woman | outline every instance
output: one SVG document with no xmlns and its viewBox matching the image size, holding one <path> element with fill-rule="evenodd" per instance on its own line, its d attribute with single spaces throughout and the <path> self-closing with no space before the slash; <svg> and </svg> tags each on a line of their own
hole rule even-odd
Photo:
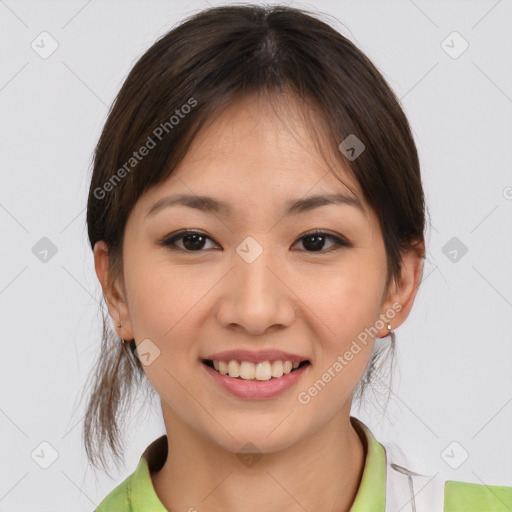
<svg viewBox="0 0 512 512">
<path fill-rule="evenodd" d="M 417 153 L 407 120 L 393 92 L 371 62 L 346 38 L 311 14 L 287 7 L 233 6 L 208 9 L 192 17 L 157 41 L 134 66 L 116 99 L 96 149 L 87 213 L 88 229 L 96 270 L 117 333 L 113 340 L 106 327 L 85 423 L 86 450 L 92 462 L 104 462 L 104 442 L 116 456 L 120 453 L 117 416 L 133 384 L 142 379 L 160 396 L 166 434 L 147 447 L 134 473 L 111 492 L 97 508 L 102 511 L 283 510 L 389 511 L 404 510 L 505 510 L 512 505 L 512 488 L 443 481 L 416 473 L 378 443 L 366 425 L 350 415 L 352 402 L 372 379 L 387 339 L 394 350 L 394 330 L 407 319 L 421 281 L 424 256 L 425 207 Z"/>
</svg>

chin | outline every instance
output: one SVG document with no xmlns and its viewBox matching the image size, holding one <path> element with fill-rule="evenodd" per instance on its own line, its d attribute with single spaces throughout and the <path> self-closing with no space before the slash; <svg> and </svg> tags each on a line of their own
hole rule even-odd
<svg viewBox="0 0 512 512">
<path fill-rule="evenodd" d="M 223 449 L 237 454 L 242 453 L 256 453 L 265 454 L 276 453 L 289 447 L 300 440 L 300 435 L 297 430 L 296 425 L 291 432 L 292 424 L 287 428 L 281 424 L 282 418 L 277 421 L 272 423 L 272 427 L 267 428 L 253 421 L 247 422 L 240 421 L 236 425 L 232 425 L 228 430 L 231 435 L 222 430 L 222 437 L 211 438 L 213 442 Z"/>
</svg>

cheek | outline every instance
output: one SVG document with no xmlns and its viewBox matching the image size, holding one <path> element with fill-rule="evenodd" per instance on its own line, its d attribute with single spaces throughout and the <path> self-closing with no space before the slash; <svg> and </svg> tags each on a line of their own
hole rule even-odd
<svg viewBox="0 0 512 512">
<path fill-rule="evenodd" d="M 144 257 L 144 251 L 127 253 L 126 264 L 126 283 L 130 300 L 130 313 L 134 330 L 136 336 L 149 337 L 149 333 L 163 343 L 168 343 L 176 338 L 183 339 L 185 330 L 189 320 L 188 316 L 200 302 L 202 297 L 215 285 L 215 280 L 210 271 L 199 265 L 193 269 L 171 264 L 165 256 L 165 250 L 160 251 L 148 251 Z M 179 330 L 180 336 L 175 336 Z"/>
<path fill-rule="evenodd" d="M 379 317 L 378 301 L 381 291 L 378 286 L 370 286 L 369 275 L 361 276 L 355 273 L 350 278 L 332 282 L 328 294 L 316 298 L 323 311 L 320 317 L 325 318 L 328 328 L 317 326 L 317 334 L 321 330 L 324 334 L 316 338 L 318 342 L 316 354 L 318 364 L 307 385 L 299 399 L 299 403 L 312 403 L 316 413 L 326 421 L 341 407 L 349 403 L 352 394 L 366 370 L 374 347 L 375 340 L 370 329 Z"/>
<path fill-rule="evenodd" d="M 322 344 L 320 357 L 321 369 L 330 368 L 338 360 L 338 356 L 344 356 L 343 371 L 336 374 L 345 374 L 340 380 L 356 380 L 361 377 L 367 365 L 373 348 L 375 331 L 371 329 L 379 318 L 380 310 L 380 299 L 384 284 L 383 269 L 373 261 L 371 263 L 363 256 L 357 254 L 349 264 L 330 279 L 325 281 L 323 291 L 318 289 L 314 297 L 314 309 L 320 319 L 325 321 L 328 329 L 323 329 L 325 336 L 321 338 Z"/>
<path fill-rule="evenodd" d="M 150 383 L 161 398 L 175 410 L 185 410 L 190 407 L 189 398 L 183 387 L 187 377 L 183 370 L 189 366 L 184 360 L 190 360 L 192 365 L 196 363 L 195 356 L 190 341 L 194 335 L 194 328 L 198 327 L 194 320 L 194 308 L 201 307 L 200 299 L 206 294 L 208 282 L 213 278 L 182 270 L 178 267 L 173 267 L 161 257 L 144 257 L 144 250 L 138 254 L 132 252 L 126 259 L 126 285 L 130 300 L 130 314 L 134 335 L 140 348 L 142 340 L 150 339 L 152 344 L 146 344 L 156 355 L 148 365 L 143 365 L 143 370 Z"/>
<path fill-rule="evenodd" d="M 380 312 L 380 300 L 385 282 L 385 268 L 373 259 L 372 260 L 359 253 L 354 253 L 353 257 L 346 260 L 346 264 L 324 280 L 323 286 L 317 290 L 314 296 L 315 302 L 325 314 L 324 318 L 328 319 L 334 326 L 333 330 L 344 337 L 348 334 L 353 335 L 358 333 L 353 330 L 363 330 L 376 321 Z"/>
</svg>

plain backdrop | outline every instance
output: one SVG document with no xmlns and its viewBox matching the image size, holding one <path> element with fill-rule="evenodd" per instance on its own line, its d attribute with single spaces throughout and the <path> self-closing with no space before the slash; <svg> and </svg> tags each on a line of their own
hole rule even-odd
<svg viewBox="0 0 512 512">
<path fill-rule="evenodd" d="M 1 152 L 0 223 L 2 231 L 0 294 L 1 329 L 0 376 L 0 511 L 90 511 L 135 468 L 143 450 L 154 439 L 165 432 L 157 401 L 152 405 L 155 412 L 141 415 L 136 408 L 127 434 L 126 465 L 112 480 L 88 467 L 81 437 L 84 403 L 77 400 L 100 344 L 100 290 L 85 229 L 85 207 L 90 177 L 92 152 L 114 98 L 133 64 L 155 40 L 185 16 L 208 6 L 204 1 L 77 1 L 57 2 L 1 0 L 0 5 L 0 128 Z M 409 119 L 418 148 L 431 221 L 427 235 L 427 255 L 423 282 L 409 320 L 396 331 L 398 367 L 385 416 L 376 402 L 352 411 L 373 430 L 378 441 L 397 443 L 421 467 L 450 479 L 512 486 L 512 172 L 512 30 L 512 3 L 508 1 L 324 1 L 290 4 L 320 11 L 338 18 L 336 28 L 355 43 L 377 66 L 398 96 Z M 468 458 L 456 470 L 447 463 L 446 452 L 454 459 Z M 40 256 L 41 243 L 49 251 L 45 262 Z"/>
</svg>

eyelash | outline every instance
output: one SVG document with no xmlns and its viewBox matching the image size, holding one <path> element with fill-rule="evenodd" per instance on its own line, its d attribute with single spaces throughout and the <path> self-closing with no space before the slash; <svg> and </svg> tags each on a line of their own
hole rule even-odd
<svg viewBox="0 0 512 512">
<path fill-rule="evenodd" d="M 198 235 L 206 239 L 213 240 L 212 238 L 199 231 L 189 230 L 184 230 L 160 240 L 159 243 L 171 250 L 189 253 L 196 253 L 205 252 L 204 249 L 193 251 L 182 249 L 176 246 L 175 242 L 189 235 Z M 323 235 L 327 239 L 333 241 L 335 245 L 334 249 L 315 251 L 304 251 L 313 254 L 324 254 L 332 251 L 351 247 L 351 244 L 345 239 L 325 232 L 320 230 L 315 230 L 305 234 L 298 238 L 296 243 L 299 241 L 307 238 L 313 236 Z"/>
</svg>

